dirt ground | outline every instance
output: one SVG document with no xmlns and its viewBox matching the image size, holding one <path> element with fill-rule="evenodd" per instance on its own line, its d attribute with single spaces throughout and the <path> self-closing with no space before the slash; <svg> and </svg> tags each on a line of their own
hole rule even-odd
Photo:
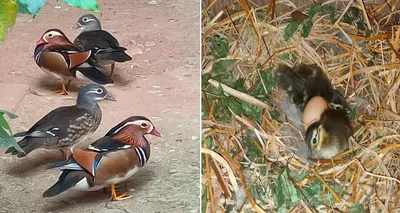
<svg viewBox="0 0 400 213">
<path fill-rule="evenodd" d="M 149 0 L 125 0 L 113 1 L 99 0 L 99 5 L 103 12 L 100 18 L 103 28 L 111 33 L 119 40 L 121 45 L 127 47 L 134 61 L 117 65 L 115 84 L 106 87 L 116 98 L 117 102 L 102 101 L 103 119 L 99 129 L 86 142 L 90 142 L 102 136 L 112 127 L 127 117 L 133 115 L 143 115 L 149 117 L 164 137 L 160 138 L 147 136 L 151 144 L 151 155 L 149 163 L 125 185 L 133 198 L 123 201 L 109 202 L 109 192 L 100 191 L 87 193 L 71 200 L 62 198 L 44 199 L 40 195 L 57 180 L 60 173 L 58 170 L 45 170 L 47 163 L 57 157 L 55 152 L 38 150 L 22 160 L 3 154 L 5 150 L 0 150 L 0 212 L 199 212 L 199 142 L 200 138 L 199 59 L 199 2 L 180 0 L 157 0 L 157 4 L 149 4 Z M 44 73 L 34 62 L 33 55 L 35 44 L 45 30 L 52 28 L 60 28 L 72 41 L 79 32 L 72 29 L 80 15 L 89 12 L 68 6 L 61 1 L 50 0 L 34 19 L 27 15 L 18 14 L 16 25 L 10 30 L 4 43 L 0 45 L 0 109 L 10 110 L 18 115 L 17 119 L 10 121 L 14 132 L 26 130 L 38 120 L 54 108 L 75 103 L 78 87 L 86 82 L 74 81 L 70 97 L 52 95 L 52 90 L 58 89 L 60 85 L 57 81 Z"/>
</svg>

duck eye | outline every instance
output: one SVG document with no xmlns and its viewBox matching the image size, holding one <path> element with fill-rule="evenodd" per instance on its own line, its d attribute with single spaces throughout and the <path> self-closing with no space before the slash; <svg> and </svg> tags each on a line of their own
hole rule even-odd
<svg viewBox="0 0 400 213">
<path fill-rule="evenodd" d="M 141 123 L 141 127 L 143 128 L 147 127 L 147 123 Z"/>
<path fill-rule="evenodd" d="M 84 20 L 82 21 L 87 22 L 88 20 L 88 18 L 86 17 L 82 19 Z"/>
<path fill-rule="evenodd" d="M 53 34 L 50 33 L 49 35 L 48 33 L 48 37 L 53 37 Z"/>
<path fill-rule="evenodd" d="M 100 94 L 104 92 L 103 91 L 100 87 L 99 90 L 98 88 L 96 92 Z"/>
</svg>

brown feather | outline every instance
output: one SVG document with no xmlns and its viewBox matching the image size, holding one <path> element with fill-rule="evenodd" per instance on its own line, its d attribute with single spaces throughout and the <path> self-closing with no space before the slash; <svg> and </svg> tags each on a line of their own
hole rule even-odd
<svg viewBox="0 0 400 213">
<path fill-rule="evenodd" d="M 84 52 L 74 53 L 68 55 L 70 60 L 69 68 L 71 69 L 83 63 L 90 57 L 91 53 L 90 49 L 89 51 Z"/>
<path fill-rule="evenodd" d="M 63 76 L 71 76 L 68 65 L 63 55 L 57 52 L 53 52 L 45 51 L 40 55 L 39 66 L 40 66 L 52 72 L 57 70 L 57 74 Z"/>
<path fill-rule="evenodd" d="M 133 149 L 125 149 L 117 151 L 111 152 L 104 156 L 101 162 L 101 164 L 97 170 L 95 177 L 95 185 L 101 185 L 108 180 L 119 176 L 120 177 L 124 176 L 128 172 L 137 166 L 140 167 L 140 161 L 135 150 Z"/>
<path fill-rule="evenodd" d="M 143 130 L 140 126 L 134 125 L 128 125 L 119 131 L 117 134 L 113 136 L 113 139 L 124 142 L 124 143 L 137 147 L 142 147 L 146 146 L 143 140 L 140 140 L 143 136 L 144 135 Z"/>
<path fill-rule="evenodd" d="M 93 164 L 95 160 L 95 158 L 98 153 L 90 150 L 76 148 L 71 152 L 73 152 L 73 156 L 77 163 L 86 170 L 94 176 L 96 174 L 93 174 Z"/>
</svg>

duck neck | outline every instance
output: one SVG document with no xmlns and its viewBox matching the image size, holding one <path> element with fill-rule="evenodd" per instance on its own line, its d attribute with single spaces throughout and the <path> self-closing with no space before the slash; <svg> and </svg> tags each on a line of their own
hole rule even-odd
<svg viewBox="0 0 400 213">
<path fill-rule="evenodd" d="M 133 144 L 134 146 L 142 148 L 145 153 L 147 161 L 148 161 L 148 160 L 150 156 L 150 146 L 148 140 L 143 136 L 145 135 L 141 134 L 136 133 L 134 137 L 138 138 L 137 139 L 136 141 L 135 139 Z"/>
<path fill-rule="evenodd" d="M 96 101 L 89 97 L 85 95 L 80 95 L 79 93 L 77 100 L 77 104 L 78 106 L 83 107 L 89 110 L 95 109 L 99 107 Z"/>
<path fill-rule="evenodd" d="M 95 23 L 97 24 L 90 25 L 86 27 L 85 28 L 82 32 L 101 30 L 102 28 L 101 29 L 101 24 L 99 23 Z"/>
</svg>

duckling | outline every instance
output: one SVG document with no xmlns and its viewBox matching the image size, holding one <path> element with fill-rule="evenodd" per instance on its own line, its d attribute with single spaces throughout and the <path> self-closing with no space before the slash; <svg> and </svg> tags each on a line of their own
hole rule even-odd
<svg viewBox="0 0 400 213">
<path fill-rule="evenodd" d="M 310 115 L 304 115 L 305 111 L 315 113 L 316 108 L 321 108 L 321 106 L 315 106 L 309 101 L 314 97 L 318 96 L 322 97 L 322 102 L 326 101 L 326 108 L 318 112 L 318 119 L 314 121 L 305 127 L 305 139 L 309 153 L 308 157 L 319 159 L 329 159 L 349 148 L 348 138 L 352 136 L 353 130 L 347 114 L 351 112 L 344 96 L 331 85 L 330 81 L 321 68 L 316 65 L 299 64 L 292 68 L 286 65 L 280 65 L 276 73 L 278 87 L 286 91 L 292 105 L 303 118 Z M 298 117 L 292 116 L 289 120 L 299 120 Z M 286 114 L 288 113 L 283 109 Z"/>
<path fill-rule="evenodd" d="M 279 87 L 286 91 L 289 96 L 296 105 L 303 109 L 308 101 L 315 96 L 321 96 L 327 101 L 329 106 L 333 109 L 338 110 L 344 110 L 348 113 L 351 111 L 347 103 L 345 98 L 338 90 L 334 89 L 330 82 L 330 81 L 321 68 L 315 64 L 308 65 L 301 63 L 292 68 L 288 66 L 283 64 L 279 66 L 276 75 Z"/>
<path fill-rule="evenodd" d="M 321 116 L 321 120 L 314 123 L 309 126 L 306 131 L 306 142 L 309 149 L 309 157 L 317 159 L 329 159 L 336 155 L 349 149 L 349 145 L 348 140 L 353 134 L 353 130 L 350 121 L 347 116 L 345 111 L 339 110 L 327 109 Z"/>
</svg>

